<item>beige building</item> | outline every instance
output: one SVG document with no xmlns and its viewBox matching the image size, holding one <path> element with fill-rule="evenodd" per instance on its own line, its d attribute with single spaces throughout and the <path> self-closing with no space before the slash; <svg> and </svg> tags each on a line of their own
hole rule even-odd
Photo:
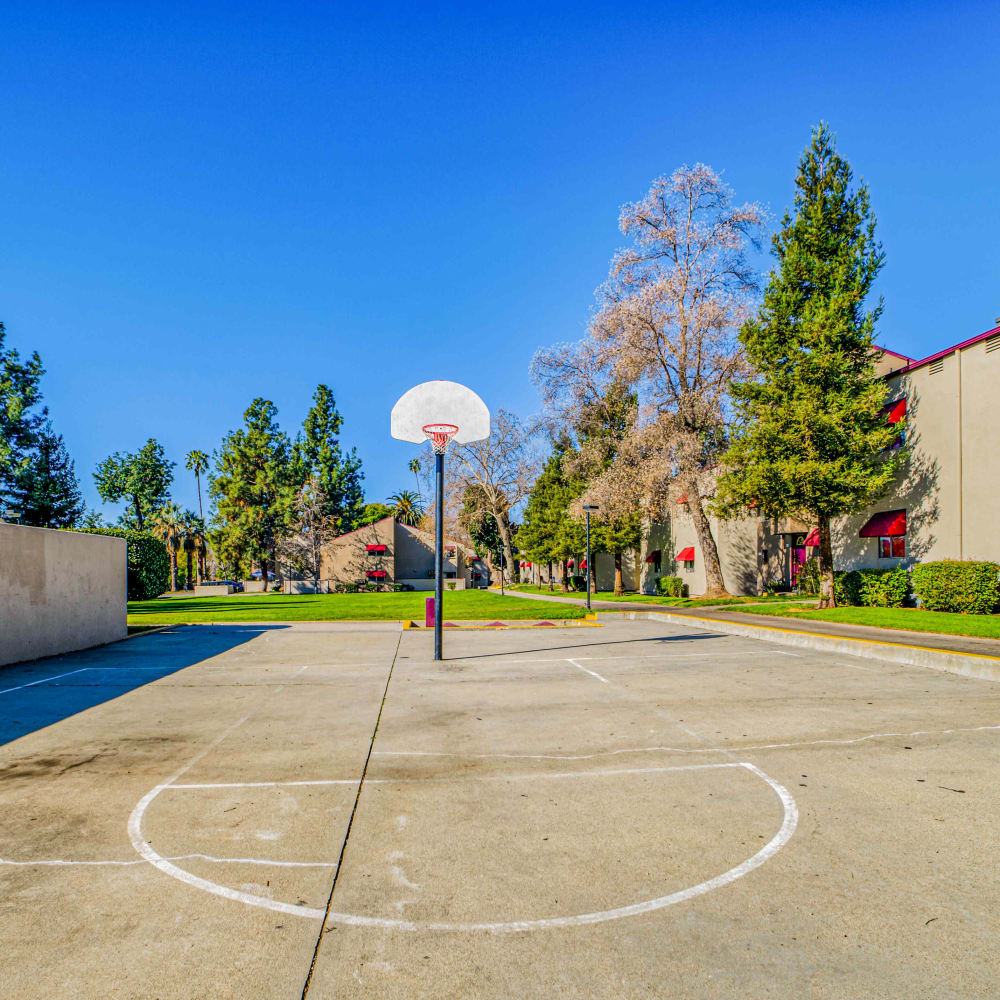
<svg viewBox="0 0 1000 1000">
<path fill-rule="evenodd" d="M 883 348 L 877 367 L 886 383 L 886 420 L 901 424 L 900 444 L 908 445 L 907 457 L 893 486 L 882 499 L 857 516 L 838 518 L 832 525 L 836 569 L 889 567 L 945 558 L 1000 560 L 1000 344 L 1000 325 L 919 361 Z M 819 553 L 816 526 L 790 518 L 770 520 L 750 516 L 723 521 L 711 519 L 727 589 L 734 594 L 754 594 L 771 585 L 794 586 L 807 559 Z M 706 590 L 703 560 L 686 503 L 680 502 L 673 517 L 649 527 L 641 551 L 626 558 L 623 569 L 624 587 L 652 594 L 658 576 L 679 576 L 695 596 Z M 594 558 L 598 590 L 610 590 L 613 585 L 613 558 L 602 553 Z M 533 570 L 538 582 L 548 582 L 546 566 Z"/>
<path fill-rule="evenodd" d="M 434 586 L 434 536 L 419 529 L 402 524 L 390 516 L 336 538 L 325 545 L 321 553 L 320 592 L 332 591 L 339 585 L 352 583 L 360 585 L 371 584 L 387 588 L 394 584 L 406 585 L 415 590 L 432 590 Z M 445 583 L 449 589 L 462 589 L 488 586 L 488 569 L 474 552 L 459 543 L 445 539 L 443 568 Z M 284 589 L 291 593 L 312 591 L 313 581 L 287 580 Z"/>
</svg>

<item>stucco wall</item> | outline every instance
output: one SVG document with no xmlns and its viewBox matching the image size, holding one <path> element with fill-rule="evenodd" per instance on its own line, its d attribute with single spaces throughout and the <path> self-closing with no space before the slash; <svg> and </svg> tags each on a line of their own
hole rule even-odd
<svg viewBox="0 0 1000 1000">
<path fill-rule="evenodd" d="M 0 523 L 0 665 L 91 647 L 123 638 L 126 634 L 126 541 L 120 538 Z"/>
</svg>

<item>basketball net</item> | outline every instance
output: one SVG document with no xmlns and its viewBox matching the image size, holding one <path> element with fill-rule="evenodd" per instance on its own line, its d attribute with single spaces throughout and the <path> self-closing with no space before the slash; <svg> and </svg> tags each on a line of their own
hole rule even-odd
<svg viewBox="0 0 1000 1000">
<path fill-rule="evenodd" d="M 457 432 L 459 428 L 455 425 L 443 423 L 435 423 L 422 426 L 423 431 L 431 442 L 435 454 L 443 455 L 451 439 Z"/>
</svg>

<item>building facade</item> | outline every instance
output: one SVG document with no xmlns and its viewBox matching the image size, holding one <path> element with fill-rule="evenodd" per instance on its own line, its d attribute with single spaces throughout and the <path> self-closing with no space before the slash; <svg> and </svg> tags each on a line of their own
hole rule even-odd
<svg viewBox="0 0 1000 1000">
<path fill-rule="evenodd" d="M 1000 561 L 1000 330 L 1000 325 L 919 361 L 882 348 L 876 370 L 886 383 L 886 420 L 900 425 L 899 446 L 906 445 L 905 458 L 893 485 L 879 501 L 861 513 L 836 519 L 832 524 L 834 563 L 838 570 L 887 567 L 941 559 Z M 757 594 L 772 586 L 795 587 L 806 561 L 819 553 L 816 526 L 794 518 L 770 519 L 748 516 L 728 520 L 710 519 L 727 590 L 735 594 Z M 640 552 L 627 554 L 623 566 L 624 588 L 654 594 L 657 576 L 679 576 L 694 596 L 706 592 L 704 562 L 684 497 L 669 518 L 649 525 Z M 597 590 L 612 590 L 614 579 L 613 556 L 603 553 L 594 556 Z M 548 583 L 548 566 L 529 568 L 529 576 L 538 582 Z M 557 587 L 561 570 L 554 567 Z"/>
<path fill-rule="evenodd" d="M 415 590 L 434 590 L 434 535 L 399 522 L 390 516 L 331 540 L 322 549 L 319 590 L 327 593 L 345 584 L 372 585 L 388 588 L 395 584 L 403 584 Z M 446 539 L 444 546 L 444 579 L 448 589 L 462 589 L 489 586 L 489 572 L 484 562 L 471 550 L 457 542 Z M 310 592 L 316 586 L 312 581 L 290 580 L 285 583 L 286 593 Z"/>
</svg>

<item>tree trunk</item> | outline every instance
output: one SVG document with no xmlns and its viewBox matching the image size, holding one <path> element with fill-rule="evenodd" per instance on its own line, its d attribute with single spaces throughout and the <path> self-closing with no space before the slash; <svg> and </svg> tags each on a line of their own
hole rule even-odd
<svg viewBox="0 0 1000 1000">
<path fill-rule="evenodd" d="M 622 553 L 617 550 L 614 554 L 615 582 L 614 583 L 614 595 L 618 597 L 624 595 L 624 590 L 622 576 Z"/>
<path fill-rule="evenodd" d="M 202 529 L 204 529 L 204 518 L 201 492 L 200 487 L 200 475 L 196 473 L 196 479 L 199 504 L 199 515 L 202 522 Z"/>
<path fill-rule="evenodd" d="M 568 593 L 569 591 L 568 571 L 567 560 L 564 558 L 561 562 L 561 589 L 562 593 Z"/>
<path fill-rule="evenodd" d="M 141 507 L 137 497 L 132 498 L 136 513 L 138 530 L 143 532 L 144 528 L 144 524 Z"/>
<path fill-rule="evenodd" d="M 725 585 L 716 543 L 712 533 L 709 520 L 703 509 L 702 497 L 696 485 L 692 484 L 685 491 L 689 499 L 689 507 L 693 520 L 696 535 L 704 563 L 706 582 L 706 596 L 728 596 Z"/>
<path fill-rule="evenodd" d="M 829 517 L 821 514 L 818 518 L 818 527 L 820 544 L 819 549 L 820 595 L 819 609 L 837 607 L 834 586 L 834 569 L 832 549 L 832 540 Z"/>
<path fill-rule="evenodd" d="M 514 567 L 512 546 L 510 537 L 509 526 L 506 521 L 506 517 L 493 515 L 500 535 L 505 565 L 503 569 L 504 580 L 509 586 L 513 581 L 513 567 Z"/>
<path fill-rule="evenodd" d="M 553 561 L 549 559 L 547 563 L 549 582 L 549 587 L 550 591 L 554 591 Z"/>
<path fill-rule="evenodd" d="M 177 564 L 177 552 L 174 546 L 171 543 L 170 548 L 170 560 L 171 582 L 171 591 L 175 593 L 178 589 Z"/>
<path fill-rule="evenodd" d="M 261 572 L 261 579 L 264 585 L 264 591 L 266 592 L 267 587 L 268 571 L 269 565 L 267 556 L 262 556 L 259 561 L 259 564 Z"/>
<path fill-rule="evenodd" d="M 186 569 L 187 573 L 186 578 L 186 589 L 190 591 L 194 590 L 193 575 L 194 577 L 193 566 L 193 548 L 186 548 Z"/>
</svg>

